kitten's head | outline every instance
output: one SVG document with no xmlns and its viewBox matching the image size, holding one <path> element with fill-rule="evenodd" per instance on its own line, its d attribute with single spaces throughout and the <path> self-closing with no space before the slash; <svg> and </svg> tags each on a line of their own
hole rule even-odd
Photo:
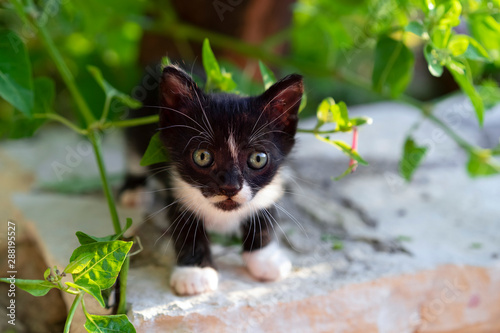
<svg viewBox="0 0 500 333">
<path fill-rule="evenodd" d="M 273 196 L 269 190 L 274 186 L 273 182 L 284 159 L 293 147 L 298 119 L 298 111 L 303 91 L 302 77 L 298 75 L 290 75 L 277 82 L 261 95 L 254 97 L 244 97 L 228 94 L 205 94 L 186 73 L 174 66 L 168 66 L 163 71 L 161 82 L 160 136 L 170 155 L 174 170 L 182 180 L 182 184 L 191 186 L 190 193 L 221 211 L 233 211 L 245 206 L 252 206 L 257 209 L 267 206 L 278 198 L 265 198 L 267 188 L 267 196 Z"/>
</svg>

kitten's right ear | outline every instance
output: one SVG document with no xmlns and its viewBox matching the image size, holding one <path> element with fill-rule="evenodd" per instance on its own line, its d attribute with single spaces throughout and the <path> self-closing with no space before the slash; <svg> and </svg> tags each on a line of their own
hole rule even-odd
<svg viewBox="0 0 500 333">
<path fill-rule="evenodd" d="M 169 65 L 163 69 L 160 85 L 160 101 L 163 106 L 182 112 L 189 111 L 187 107 L 192 101 L 196 101 L 202 93 L 190 76 L 181 69 L 175 66 Z"/>
</svg>

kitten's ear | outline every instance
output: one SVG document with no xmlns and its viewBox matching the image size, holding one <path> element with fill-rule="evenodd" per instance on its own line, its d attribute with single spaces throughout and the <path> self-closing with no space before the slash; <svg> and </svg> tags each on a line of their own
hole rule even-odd
<svg viewBox="0 0 500 333">
<path fill-rule="evenodd" d="M 190 76 L 181 69 L 175 66 L 169 65 L 163 69 L 160 85 L 160 99 L 161 105 L 181 112 L 185 112 L 189 111 L 189 105 L 198 99 L 202 93 Z"/>
<path fill-rule="evenodd" d="M 298 121 L 298 111 L 300 106 L 303 93 L 303 87 L 302 76 L 297 74 L 293 74 L 285 77 L 271 86 L 268 90 L 263 93 L 260 97 L 263 104 L 264 111 L 267 116 L 269 122 L 292 136 L 295 134 Z"/>
</svg>

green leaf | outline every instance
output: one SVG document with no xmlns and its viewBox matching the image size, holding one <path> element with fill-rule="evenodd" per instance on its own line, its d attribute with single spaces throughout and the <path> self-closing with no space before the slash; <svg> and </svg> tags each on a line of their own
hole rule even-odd
<svg viewBox="0 0 500 333">
<path fill-rule="evenodd" d="M 453 35 L 450 40 L 447 47 L 453 56 L 459 56 L 465 53 L 469 46 L 469 40 L 468 36 L 464 35 Z"/>
<path fill-rule="evenodd" d="M 492 79 L 484 80 L 478 88 L 478 92 L 483 102 L 484 106 L 486 110 L 490 109 L 500 103 L 500 89 L 497 83 Z"/>
<path fill-rule="evenodd" d="M 236 87 L 236 83 L 232 79 L 231 73 L 226 72 L 220 68 L 220 67 L 210 46 L 209 40 L 205 39 L 203 43 L 202 50 L 202 60 L 205 71 L 206 72 L 207 80 L 205 88 L 208 91 L 216 89 L 227 92 L 233 91 Z"/>
<path fill-rule="evenodd" d="M 205 39 L 203 43 L 202 50 L 202 61 L 205 71 L 207 78 L 207 86 L 209 86 L 209 82 L 214 81 L 219 81 L 221 77 L 221 71 L 218 63 L 212 50 L 208 39 Z"/>
<path fill-rule="evenodd" d="M 80 273 L 88 264 L 94 257 L 94 253 L 82 253 L 76 258 L 72 261 L 70 263 L 65 269 L 64 271 L 65 273 L 74 274 Z"/>
<path fill-rule="evenodd" d="M 437 9 L 437 13 L 444 13 L 440 17 L 439 21 L 436 25 L 440 28 L 447 29 L 460 25 L 460 16 L 462 12 L 462 6 L 459 0 L 449 0 L 439 5 Z"/>
<path fill-rule="evenodd" d="M 307 104 L 307 94 L 304 90 L 301 100 L 301 102 L 299 108 L 299 114 L 303 111 Z"/>
<path fill-rule="evenodd" d="M 491 59 L 488 53 L 485 49 L 478 41 L 473 38 L 469 36 L 465 36 L 469 39 L 469 44 L 467 49 L 463 55 L 467 59 L 485 62 L 486 61 L 491 61 Z M 499 37 L 500 39 L 500 35 L 499 33 Z"/>
<path fill-rule="evenodd" d="M 336 130 L 345 131 L 350 131 L 351 127 L 348 116 L 348 111 L 347 107 L 344 102 L 336 103 L 333 98 L 330 97 L 323 100 L 318 107 L 317 112 L 317 116 L 318 122 L 317 129 L 321 126 L 326 123 L 336 123 Z"/>
<path fill-rule="evenodd" d="M 67 285 L 74 288 L 78 290 L 82 290 L 94 297 L 99 303 L 102 307 L 106 306 L 105 302 L 103 298 L 101 289 L 97 283 L 87 278 L 83 278 L 79 279 L 78 283 L 66 282 L 66 286 Z"/>
<path fill-rule="evenodd" d="M 46 269 L 44 273 L 44 280 L 48 280 L 47 279 L 51 272 L 51 268 L 50 267 Z"/>
<path fill-rule="evenodd" d="M 55 288 L 59 288 L 50 282 L 42 280 L 15 279 L 15 284 L 18 288 L 28 292 L 29 293 L 34 296 L 43 296 L 48 293 L 50 289 Z M 11 283 L 11 279 L 4 278 L 0 278 L 0 282 L 4 282 L 9 284 Z"/>
<path fill-rule="evenodd" d="M 407 137 L 404 146 L 403 157 L 400 163 L 399 167 L 400 173 L 407 181 L 411 180 L 412 176 L 418 167 L 421 163 L 428 148 L 417 146 L 415 142 L 411 137 Z"/>
<path fill-rule="evenodd" d="M 338 181 L 342 179 L 353 171 L 357 166 L 357 164 L 355 163 L 351 165 L 342 173 L 342 174 L 332 179 L 335 181 Z"/>
<path fill-rule="evenodd" d="M 25 45 L 19 37 L 13 32 L 8 30 L 0 29 L 0 96 L 20 111 L 27 117 L 31 116 L 33 110 L 34 104 L 33 81 L 32 83 L 31 65 Z"/>
<path fill-rule="evenodd" d="M 112 235 L 103 237 L 97 237 L 86 234 L 80 231 L 76 231 L 76 235 L 80 244 L 83 245 L 99 242 L 107 242 L 112 241 L 116 239 L 116 235 Z"/>
<path fill-rule="evenodd" d="M 351 147 L 343 141 L 337 140 L 330 141 L 344 153 L 361 164 L 365 166 L 369 164 L 361 157 L 357 151 L 353 151 Z"/>
<path fill-rule="evenodd" d="M 158 163 L 169 162 L 169 157 L 167 152 L 159 137 L 160 133 L 158 131 L 151 139 L 145 153 L 142 158 L 140 162 L 140 166 L 146 166 Z"/>
<path fill-rule="evenodd" d="M 443 74 L 444 69 L 440 62 L 439 56 L 437 51 L 429 44 L 427 44 L 424 49 L 424 55 L 426 60 L 428 64 L 428 69 L 432 76 L 439 77 Z"/>
<path fill-rule="evenodd" d="M 451 60 L 446 66 L 461 89 L 469 98 L 475 110 L 478 121 L 482 127 L 484 120 L 484 105 L 481 97 L 474 87 L 470 73 L 468 67 L 457 61 Z"/>
<path fill-rule="evenodd" d="M 405 31 L 410 32 L 420 37 L 422 37 L 425 31 L 425 29 L 422 23 L 420 22 L 414 21 L 412 21 L 406 26 Z"/>
<path fill-rule="evenodd" d="M 482 150 L 477 150 L 469 151 L 469 160 L 467 164 L 467 170 L 470 176 L 472 177 L 487 176 L 491 175 L 500 174 L 500 162 L 492 158 L 492 151 L 487 149 Z"/>
<path fill-rule="evenodd" d="M 34 90 L 35 102 L 34 107 L 30 116 L 26 116 L 21 113 L 15 112 L 11 119 L 6 120 L 0 127 L 0 137 L 7 137 L 11 139 L 19 139 L 33 136 L 36 131 L 48 120 L 44 119 L 35 119 L 33 116 L 45 114 L 49 113 L 53 113 L 52 104 L 53 106 L 55 91 L 54 83 L 51 79 L 43 77 L 34 79 Z"/>
<path fill-rule="evenodd" d="M 488 15 L 471 15 L 468 19 L 468 26 L 470 30 L 472 35 L 485 50 L 489 54 L 489 58 L 494 61 L 498 67 L 500 64 L 500 23 L 495 20 L 492 16 Z"/>
<path fill-rule="evenodd" d="M 404 92 L 412 77 L 413 71 L 414 58 L 413 54 L 403 42 L 395 40 L 387 36 L 382 36 L 377 43 L 375 51 L 375 62 L 372 77 L 373 88 L 378 92 L 382 92 L 387 89 L 392 97 L 396 98 Z"/>
<path fill-rule="evenodd" d="M 134 242 L 114 241 L 109 242 L 97 242 L 83 245 L 74 250 L 69 262 L 75 261 L 74 260 L 84 253 L 92 253 L 94 256 L 85 268 L 79 273 L 73 275 L 73 282 L 79 285 L 81 281 L 87 284 L 87 280 L 90 280 L 96 283 L 101 289 L 105 289 L 109 288 L 114 284 L 123 263 L 133 243 Z"/>
<path fill-rule="evenodd" d="M 162 69 L 170 65 L 171 65 L 171 61 L 170 61 L 169 57 L 165 56 L 166 57 L 162 57 L 161 62 L 161 67 Z"/>
<path fill-rule="evenodd" d="M 135 333 L 136 331 L 134 327 L 126 315 L 111 315 L 105 316 L 93 315 L 86 313 L 86 322 L 84 326 L 87 332 L 94 333 L 116 333 L 120 332 L 127 333 Z"/>
<path fill-rule="evenodd" d="M 276 81 L 275 75 L 274 74 L 263 62 L 259 60 L 259 66 L 265 89 L 266 90 L 270 88 Z"/>
<path fill-rule="evenodd" d="M 94 66 L 87 66 L 87 68 L 90 73 L 101 87 L 105 93 L 108 98 L 115 98 L 125 105 L 131 108 L 135 109 L 141 107 L 142 103 L 126 94 L 119 91 L 109 84 L 104 78 L 100 69 Z"/>
<path fill-rule="evenodd" d="M 369 117 L 363 116 L 365 117 L 357 117 L 349 119 L 349 122 L 350 126 L 354 127 L 361 126 L 365 124 L 367 124 L 369 125 L 373 123 L 373 119 Z"/>
</svg>

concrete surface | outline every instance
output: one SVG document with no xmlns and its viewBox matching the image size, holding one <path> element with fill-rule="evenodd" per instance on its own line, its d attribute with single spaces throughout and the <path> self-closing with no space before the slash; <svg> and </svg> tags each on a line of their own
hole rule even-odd
<svg viewBox="0 0 500 333">
<path fill-rule="evenodd" d="M 162 236 L 165 226 L 160 218 L 150 219 L 137 229 L 145 248 L 144 252 L 133 259 L 128 299 L 131 304 L 130 316 L 139 332 L 466 332 L 500 332 L 500 177 L 469 179 L 465 170 L 466 158 L 459 148 L 428 121 L 423 121 L 414 134 L 416 141 L 429 146 L 429 155 L 416 173 L 412 184 L 406 184 L 396 173 L 405 135 L 416 120 L 422 120 L 420 114 L 407 106 L 390 103 L 380 103 L 350 109 L 353 114 L 371 116 L 374 124 L 360 129 L 359 152 L 371 164 L 338 182 L 330 180 L 348 166 L 348 159 L 339 152 L 308 135 L 301 135 L 288 170 L 287 196 L 281 202 L 280 226 L 276 235 L 295 265 L 291 276 L 283 281 L 271 283 L 256 282 L 246 273 L 237 246 L 223 247 L 215 243 L 213 248 L 220 273 L 219 291 L 189 298 L 174 296 L 167 285 L 173 256 L 168 237 Z M 23 219 L 33 222 L 48 260 L 64 267 L 76 243 L 75 231 L 80 230 L 97 235 L 110 234 L 111 228 L 104 198 L 96 196 L 49 194 L 37 191 L 14 196 L 13 202 L 22 211 Z M 68 145 L 78 147 L 78 138 L 59 130 L 42 132 L 38 140 L 2 144 L 3 153 L 27 166 L 29 171 L 35 174 L 34 188 L 44 188 L 40 184 L 59 181 L 52 168 L 54 160 L 67 164 Z M 441 103 L 437 114 L 450 122 L 457 133 L 484 147 L 496 146 L 500 132 L 500 108 L 487 112 L 485 129 L 478 130 L 471 108 L 460 95 Z M 113 155 L 107 162 L 117 175 L 124 169 L 119 136 L 113 136 L 106 140 L 105 154 Z M 89 165 L 91 158 L 84 156 L 71 174 L 78 178 L 96 177 Z M 48 157 L 47 150 L 53 140 L 66 143 L 53 151 L 55 157 Z M 121 211 L 121 216 L 133 216 L 139 221 L 140 211 Z M 303 128 L 312 128 L 315 122 L 305 121 L 299 125 Z M 350 140 L 349 135 L 338 135 L 337 139 Z"/>
</svg>

